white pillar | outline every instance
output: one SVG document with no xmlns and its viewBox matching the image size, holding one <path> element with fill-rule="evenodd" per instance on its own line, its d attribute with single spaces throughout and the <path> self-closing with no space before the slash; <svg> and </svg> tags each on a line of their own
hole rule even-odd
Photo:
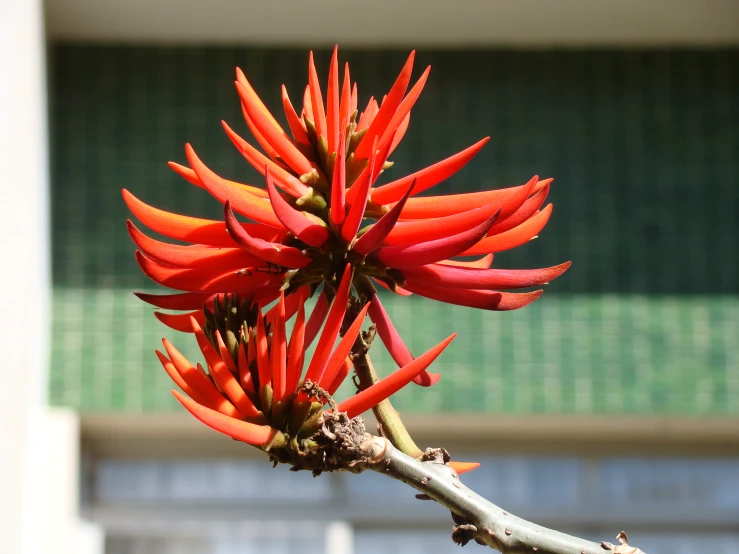
<svg viewBox="0 0 739 554">
<path fill-rule="evenodd" d="M 353 528 L 348 522 L 336 521 L 328 524 L 326 528 L 325 541 L 326 539 L 326 554 L 353 554 L 354 546 Z"/>
<path fill-rule="evenodd" d="M 44 439 L 40 431 L 43 419 L 50 320 L 49 300 L 48 175 L 45 52 L 42 0 L 0 0 L 0 289 L 3 297 L 0 318 L 0 506 L 0 551 L 16 554 L 34 554 L 41 551 L 39 540 L 44 526 L 38 518 L 34 480 L 45 459 L 40 461 Z"/>
</svg>

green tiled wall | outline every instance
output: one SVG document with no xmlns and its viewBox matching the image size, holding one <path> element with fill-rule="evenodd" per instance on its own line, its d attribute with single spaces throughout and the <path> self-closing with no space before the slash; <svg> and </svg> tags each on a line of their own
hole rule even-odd
<svg viewBox="0 0 739 554">
<path fill-rule="evenodd" d="M 431 390 L 414 388 L 397 401 L 406 410 L 466 410 L 500 412 L 606 412 L 739 413 L 739 261 L 737 256 L 739 147 L 739 51 L 591 52 L 507 52 L 418 52 L 418 66 L 433 65 L 431 77 L 411 119 L 411 127 L 386 178 L 391 179 L 456 152 L 489 133 L 491 141 L 475 160 L 439 189 L 448 193 L 521 183 L 535 173 L 557 178 L 549 198 L 555 205 L 553 218 L 536 242 L 496 257 L 497 266 L 533 267 L 571 259 L 576 263 L 535 305 L 515 313 L 485 313 L 412 298 L 392 301 L 391 311 L 415 352 L 438 342 L 452 325 L 461 335 L 440 363 L 445 378 Z M 163 328 L 129 290 L 150 286 L 136 266 L 123 221 L 128 215 L 119 193 L 123 186 L 154 205 L 188 214 L 219 217 L 219 205 L 204 192 L 185 183 L 166 167 L 166 160 L 184 161 L 183 145 L 190 140 L 206 162 L 225 176 L 248 182 L 259 182 L 220 129 L 221 118 L 246 134 L 233 85 L 233 67 L 242 67 L 267 104 L 277 112 L 280 84 L 284 82 L 297 103 L 306 79 L 306 52 L 274 50 L 105 47 L 58 45 L 51 50 L 52 75 L 54 320 L 51 401 L 88 410 L 170 410 L 167 379 L 151 352 L 162 334 L 187 342 Z M 360 104 L 389 88 L 406 54 L 401 52 L 343 52 L 360 87 Z M 325 72 L 329 54 L 318 53 L 319 71 Z"/>
</svg>

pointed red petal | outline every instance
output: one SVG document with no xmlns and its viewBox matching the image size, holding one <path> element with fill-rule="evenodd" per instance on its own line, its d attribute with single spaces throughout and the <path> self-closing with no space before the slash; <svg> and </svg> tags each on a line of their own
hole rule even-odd
<svg viewBox="0 0 739 554">
<path fill-rule="evenodd" d="M 390 149 L 389 143 L 377 151 L 373 162 L 373 154 L 370 155 L 370 162 L 360 174 L 346 193 L 347 202 L 352 204 L 362 199 L 361 191 L 365 190 L 368 180 L 369 186 L 373 185 L 380 174 L 385 163 L 389 155 Z"/>
<path fill-rule="evenodd" d="M 516 227 L 535 215 L 544 203 L 549 192 L 550 186 L 546 185 L 532 196 L 516 211 L 503 221 L 497 221 L 495 225 L 489 230 L 488 235 L 495 235 Z"/>
<path fill-rule="evenodd" d="M 164 211 L 145 204 L 124 188 L 122 192 L 124 200 L 131 211 L 145 226 L 158 233 L 174 239 L 205 245 L 221 247 L 237 247 L 238 245 L 231 239 L 226 231 L 224 222 L 185 216 Z M 251 235 L 268 240 L 272 240 L 283 235 L 274 228 L 258 224 L 241 224 L 244 228 L 248 230 Z"/>
<path fill-rule="evenodd" d="M 347 264 L 335 297 L 329 311 L 327 319 L 307 371 L 305 379 L 309 379 L 317 383 L 326 368 L 326 364 L 339 334 L 346 310 L 350 291 L 352 275 L 352 268 L 351 264 Z"/>
<path fill-rule="evenodd" d="M 218 329 L 215 334 L 218 350 L 218 354 L 221 359 L 232 373 L 238 373 L 238 368 L 225 343 Z"/>
<path fill-rule="evenodd" d="M 322 96 L 314 61 L 312 50 L 309 55 L 309 83 L 312 111 L 315 118 L 314 122 L 318 136 L 322 136 L 327 137 L 327 126 Z"/>
<path fill-rule="evenodd" d="M 305 336 L 305 350 L 310 346 L 317 335 L 328 313 L 329 307 L 329 303 L 324 291 L 319 296 L 306 325 Z"/>
<path fill-rule="evenodd" d="M 471 160 L 488 141 L 490 137 L 486 137 L 463 151 L 424 169 L 395 181 L 374 189 L 371 196 L 372 201 L 379 204 L 387 204 L 398 201 L 406 187 L 414 180 L 418 180 L 415 195 L 445 180 L 458 171 Z"/>
<path fill-rule="evenodd" d="M 211 293 L 188 293 L 166 294 L 162 295 L 133 292 L 137 297 L 143 301 L 153 305 L 159 308 L 173 310 L 192 310 L 201 309 L 204 304 L 215 295 Z"/>
<path fill-rule="evenodd" d="M 383 103 L 355 151 L 355 156 L 359 159 L 367 159 L 370 154 L 370 149 L 376 136 L 382 137 L 402 100 L 411 78 L 413 64 L 415 56 L 415 51 L 412 51 L 400 73 Z"/>
<path fill-rule="evenodd" d="M 245 417 L 253 417 L 258 416 L 259 412 L 245 393 L 223 360 L 211 345 L 200 326 L 193 318 L 191 322 L 193 331 L 199 346 L 205 358 L 211 372 L 211 374 L 215 377 L 230 400 Z M 229 360 L 231 355 L 227 353 Z"/>
<path fill-rule="evenodd" d="M 497 216 L 493 216 L 486 221 L 466 231 L 444 238 L 411 245 L 391 246 L 382 247 L 377 252 L 378 259 L 387 267 L 400 268 L 405 268 L 437 262 L 457 255 L 476 244 L 487 232 L 495 221 Z"/>
<path fill-rule="evenodd" d="M 405 202 L 412 193 L 414 189 L 415 184 L 411 184 L 402 198 L 393 208 L 382 216 L 368 231 L 361 235 L 353 245 L 352 249 L 361 255 L 365 256 L 369 254 L 379 247 L 395 225 Z"/>
<path fill-rule="evenodd" d="M 471 471 L 480 467 L 480 463 L 476 462 L 462 462 L 450 461 L 449 464 L 451 468 L 455 470 L 458 475 Z"/>
<path fill-rule="evenodd" d="M 253 382 L 253 378 L 250 370 L 246 352 L 246 338 L 239 343 L 238 358 L 239 381 L 245 392 L 254 393 L 255 389 Z"/>
<path fill-rule="evenodd" d="M 269 193 L 270 199 L 274 212 L 281 223 L 300 240 L 311 246 L 318 247 L 323 245 L 329 237 L 329 232 L 327 228 L 308 219 L 305 215 L 288 204 L 286 200 L 278 193 L 272 180 L 271 175 L 268 168 L 266 175 L 267 189 Z"/>
<path fill-rule="evenodd" d="M 389 245 L 406 245 L 440 239 L 466 231 L 479 225 L 491 218 L 499 211 L 499 205 L 491 204 L 479 208 L 441 218 L 408 220 L 398 222 L 385 239 L 385 243 Z"/>
<path fill-rule="evenodd" d="M 303 99 L 303 112 L 305 116 L 313 122 L 315 122 L 315 119 L 312 108 L 312 101 L 310 91 L 310 85 L 306 85 L 304 92 Z"/>
<path fill-rule="evenodd" d="M 348 357 L 344 359 L 344 360 L 339 371 L 336 375 L 333 381 L 326 389 L 329 395 L 333 396 L 346 378 L 350 372 L 353 366 L 350 358 Z"/>
<path fill-rule="evenodd" d="M 177 163 L 169 161 L 168 166 L 185 179 L 192 184 L 201 188 L 205 189 L 205 187 L 193 170 Z M 267 191 L 264 189 L 245 184 L 227 180 L 228 183 L 235 186 L 242 187 L 244 190 L 261 198 L 268 198 Z"/>
<path fill-rule="evenodd" d="M 459 255 L 467 256 L 499 252 L 517 247 L 529 241 L 536 236 L 543 228 L 546 224 L 552 212 L 553 205 L 549 204 L 543 210 L 520 225 L 514 228 L 499 234 L 486 237 Z"/>
<path fill-rule="evenodd" d="M 259 383 L 260 389 L 271 383 L 271 368 L 267 337 L 261 307 L 258 308 L 256 331 L 256 348 Z"/>
<path fill-rule="evenodd" d="M 298 308 L 298 313 L 291 337 L 289 345 L 288 365 L 286 371 L 286 389 L 289 394 L 295 392 L 301 376 L 304 364 L 305 350 L 305 316 L 304 303 L 301 303 Z"/>
<path fill-rule="evenodd" d="M 259 259 L 240 248 L 215 248 L 203 246 L 188 246 L 166 243 L 150 238 L 139 230 L 131 221 L 127 220 L 128 231 L 133 241 L 142 252 L 148 257 L 163 263 L 190 269 L 213 269 L 232 270 L 255 265 Z M 244 233 L 242 226 L 238 226 Z"/>
<path fill-rule="evenodd" d="M 378 110 L 377 102 L 374 97 L 370 97 L 366 109 L 362 113 L 359 118 L 355 132 L 361 131 L 369 126 L 376 114 Z M 374 143 L 374 136 L 373 141 Z"/>
<path fill-rule="evenodd" d="M 179 388 L 189 396 L 195 398 L 196 394 L 188 384 L 184 380 L 171 361 L 163 353 L 158 350 L 155 350 L 157 357 L 167 373 Z"/>
<path fill-rule="evenodd" d="M 486 191 L 449 195 L 412 198 L 407 202 L 400 219 L 411 219 L 443 217 L 477 208 L 484 205 L 502 202 L 513 193 L 526 185 Z M 553 179 L 546 179 L 538 182 L 533 191 L 535 193 L 551 183 Z"/>
<path fill-rule="evenodd" d="M 394 290 L 392 288 L 382 281 L 373 277 L 372 279 L 374 283 L 375 283 L 389 291 L 400 296 L 410 296 L 413 294 L 396 284 Z"/>
<path fill-rule="evenodd" d="M 546 268 L 529 270 L 490 269 L 486 270 L 457 268 L 438 265 L 429 265 L 405 269 L 402 272 L 407 282 L 436 287 L 440 287 L 489 290 L 494 289 L 502 290 L 531 287 L 546 284 L 564 273 L 570 267 L 571 261 L 555 266 Z"/>
<path fill-rule="evenodd" d="M 299 268 L 307 266 L 311 260 L 296 248 L 251 237 L 247 231 L 239 224 L 230 208 L 230 204 L 227 200 L 224 206 L 224 219 L 228 232 L 236 243 L 254 256 L 262 261 L 288 268 Z"/>
<path fill-rule="evenodd" d="M 163 338 L 163 343 L 168 354 L 172 362 L 184 381 L 188 384 L 195 395 L 194 399 L 212 409 L 216 410 L 229 417 L 241 417 L 241 415 L 235 406 L 220 393 L 210 379 L 202 374 L 167 340 Z"/>
<path fill-rule="evenodd" d="M 302 122 L 293 107 L 286 88 L 284 84 L 282 86 L 282 99 L 284 112 L 289 126 L 295 142 L 304 145 L 309 145 L 310 141 Z"/>
<path fill-rule="evenodd" d="M 375 295 L 370 303 L 369 314 L 371 319 L 376 326 L 377 332 L 386 348 L 397 365 L 401 367 L 411 362 L 414 358 L 400 336 L 380 301 L 379 297 Z M 427 387 L 435 384 L 441 378 L 441 374 L 434 374 L 425 370 L 414 378 L 414 382 L 419 385 Z"/>
<path fill-rule="evenodd" d="M 345 129 L 341 131 L 339 142 L 343 145 L 338 151 L 334 166 L 331 190 L 331 199 L 330 220 L 332 225 L 335 229 L 339 229 L 345 218 L 345 194 L 346 190 L 345 159 L 345 150 L 344 146 L 346 135 Z"/>
<path fill-rule="evenodd" d="M 177 400 L 195 417 L 203 423 L 217 431 L 240 441 L 259 446 L 269 443 L 279 431 L 266 425 L 257 425 L 229 417 L 199 404 L 176 391 L 171 391 Z"/>
<path fill-rule="evenodd" d="M 362 309 L 349 328 L 330 357 L 325 369 L 318 382 L 319 386 L 326 388 L 330 387 L 341 370 L 345 360 L 351 350 L 364 322 L 369 305 L 368 303 Z"/>
<path fill-rule="evenodd" d="M 457 335 L 453 334 L 436 346 L 403 367 L 347 400 L 338 405 L 338 411 L 347 413 L 348 417 L 353 418 L 370 409 L 405 386 L 430 365 Z"/>
<path fill-rule="evenodd" d="M 347 198 L 351 197 L 351 204 L 345 221 L 341 229 L 341 237 L 346 243 L 350 243 L 354 239 L 363 219 L 373 180 L 372 176 L 375 175 L 375 167 L 377 154 L 376 149 L 376 141 L 370 159 L 367 170 L 367 178 L 357 180 L 347 193 Z"/>
<path fill-rule="evenodd" d="M 399 144 L 406 133 L 409 126 L 410 118 L 410 112 L 403 120 L 395 132 L 392 138 L 390 147 L 389 154 L 393 153 Z"/>
<path fill-rule="evenodd" d="M 283 130 L 272 125 L 270 121 L 259 108 L 255 102 L 255 95 L 250 95 L 248 91 L 239 83 L 237 83 L 237 88 L 246 112 L 254 125 L 283 161 L 294 171 L 299 175 L 310 172 L 312 167 L 309 161 L 295 146 L 285 135 Z"/>
<path fill-rule="evenodd" d="M 329 68 L 329 78 L 327 86 L 327 98 L 326 115 L 328 150 L 329 154 L 338 151 L 338 147 L 340 134 L 339 95 L 338 56 L 338 46 L 335 46 Z"/>
<path fill-rule="evenodd" d="M 308 192 L 308 187 L 302 183 L 299 179 L 288 172 L 282 167 L 262 154 L 231 129 L 225 121 L 221 121 L 222 125 L 228 137 L 252 167 L 264 175 L 266 166 L 270 167 L 273 177 L 280 188 L 292 196 L 298 198 L 302 196 Z"/>
<path fill-rule="evenodd" d="M 358 106 L 358 90 L 357 83 L 355 82 L 352 88 L 351 103 L 351 108 L 350 113 L 352 113 L 356 111 Z M 347 66 L 348 68 L 348 63 Z"/>
<path fill-rule="evenodd" d="M 435 287 L 413 283 L 406 283 L 406 288 L 419 295 L 428 298 L 451 304 L 495 311 L 509 311 L 519 309 L 526 306 L 536 300 L 543 294 L 543 290 L 521 293 L 510 293 L 484 290 Z"/>
<path fill-rule="evenodd" d="M 260 223 L 279 229 L 283 227 L 275 215 L 270 202 L 231 185 L 213 172 L 202 163 L 195 153 L 190 144 L 186 144 L 186 153 L 188 160 L 207 189 L 216 199 L 223 203 L 230 201 L 234 209 L 243 215 Z"/>
<path fill-rule="evenodd" d="M 431 68 L 429 65 L 417 82 L 405 98 L 401 102 L 397 110 L 393 115 L 387 127 L 383 133 L 380 142 L 381 147 L 387 142 L 393 140 L 393 136 L 403 122 L 407 125 L 409 115 L 411 110 L 421 93 L 429 75 Z"/>
<path fill-rule="evenodd" d="M 167 326 L 173 329 L 181 332 L 192 333 L 190 317 L 195 317 L 201 325 L 205 325 L 205 318 L 202 309 L 200 309 L 195 311 L 181 314 L 172 314 L 161 312 L 154 312 L 154 316 L 161 322 Z"/>
<path fill-rule="evenodd" d="M 286 380 L 287 348 L 285 325 L 285 304 L 284 291 L 282 291 L 277 305 L 277 310 L 272 327 L 271 358 L 271 370 L 273 383 L 274 397 L 274 402 L 280 401 L 285 397 L 286 387 Z"/>
<path fill-rule="evenodd" d="M 439 261 L 438 264 L 452 267 L 476 269 L 489 269 L 493 262 L 494 257 L 493 254 L 489 254 L 477 260 L 467 261 L 460 261 L 452 259 Z"/>
<path fill-rule="evenodd" d="M 339 117 L 339 121 L 348 122 L 354 110 L 352 109 L 351 102 L 351 82 L 350 77 L 349 64 L 345 63 L 345 68 L 341 94 Z"/>
<path fill-rule="evenodd" d="M 241 106 L 244 119 L 250 131 L 258 143 L 271 159 L 277 164 L 282 166 L 287 169 L 288 167 L 282 160 L 280 156 L 267 139 L 263 135 L 250 117 L 243 100 L 242 101 Z M 237 84 L 237 93 L 238 91 L 238 82 Z"/>
</svg>

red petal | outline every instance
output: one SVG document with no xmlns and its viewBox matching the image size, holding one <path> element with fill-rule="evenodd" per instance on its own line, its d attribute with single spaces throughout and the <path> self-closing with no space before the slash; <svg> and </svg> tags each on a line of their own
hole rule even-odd
<svg viewBox="0 0 739 554">
<path fill-rule="evenodd" d="M 278 153 L 265 138 L 254 123 L 247 110 L 242 99 L 241 105 L 243 117 L 250 131 L 258 143 L 271 159 L 277 164 L 283 166 L 286 170 L 288 167 L 282 160 Z M 238 82 L 237 84 L 237 93 L 238 91 Z"/>
<path fill-rule="evenodd" d="M 231 437 L 240 441 L 259 446 L 269 443 L 279 431 L 266 425 L 257 425 L 229 417 L 217 412 L 197 403 L 176 391 L 172 391 L 173 394 L 182 405 L 195 417 L 203 423 L 212 428 Z"/>
<path fill-rule="evenodd" d="M 197 176 L 197 174 L 191 169 L 174 162 L 168 162 L 169 167 L 190 183 L 201 188 L 205 189 L 204 185 Z M 245 184 L 227 180 L 228 183 L 234 186 L 242 187 L 244 190 L 261 198 L 268 198 L 267 191 L 264 189 Z"/>
<path fill-rule="evenodd" d="M 477 260 L 467 261 L 460 261 L 451 259 L 439 261 L 438 264 L 453 267 L 477 269 L 488 269 L 491 267 L 494 258 L 493 254 L 489 254 Z"/>
<path fill-rule="evenodd" d="M 327 364 L 323 373 L 320 377 L 318 383 L 322 388 L 328 388 L 333 384 L 354 344 L 363 324 L 369 305 L 370 304 L 366 304 L 348 329 L 331 356 Z"/>
<path fill-rule="evenodd" d="M 225 393 L 234 405 L 241 413 L 244 417 L 255 417 L 259 415 L 259 412 L 247 396 L 222 359 L 212 346 L 198 324 L 193 318 L 191 322 L 196 339 L 209 367 L 211 373 L 221 386 Z"/>
<path fill-rule="evenodd" d="M 504 290 L 537 286 L 548 283 L 562 274 L 570 267 L 571 261 L 548 268 L 528 270 L 489 269 L 487 270 L 456 268 L 439 265 L 429 265 L 405 269 L 402 272 L 408 283 L 414 283 L 436 287 L 475 289 L 500 289 Z"/>
<path fill-rule="evenodd" d="M 287 193 L 297 198 L 301 197 L 308 192 L 308 187 L 297 178 L 288 172 L 282 167 L 262 154 L 231 129 L 225 121 L 221 121 L 222 125 L 229 138 L 248 162 L 253 167 L 263 175 L 265 174 L 265 167 L 270 167 L 274 178 L 279 186 Z"/>
<path fill-rule="evenodd" d="M 328 313 L 329 304 L 324 290 L 319 296 L 306 325 L 305 336 L 305 350 L 310 346 L 317 335 Z"/>
<path fill-rule="evenodd" d="M 431 69 L 429 65 L 417 82 L 405 98 L 401 102 L 397 110 L 393 115 L 379 142 L 381 147 L 387 142 L 393 140 L 393 135 L 405 121 L 406 127 L 410 112 L 421 93 L 428 77 Z"/>
<path fill-rule="evenodd" d="M 309 379 L 317 383 L 324 371 L 342 324 L 346 310 L 350 291 L 352 275 L 352 268 L 350 264 L 347 264 L 339 286 L 329 312 L 322 332 L 307 371 L 305 379 Z"/>
<path fill-rule="evenodd" d="M 350 117 L 354 110 L 352 109 L 351 102 L 351 92 L 349 64 L 346 62 L 342 88 L 340 105 L 339 120 L 344 122 L 348 122 Z"/>
<path fill-rule="evenodd" d="M 254 256 L 262 261 L 288 268 L 299 268 L 307 266 L 312 260 L 296 248 L 251 237 L 247 231 L 239 224 L 230 208 L 230 203 L 226 202 L 224 206 L 224 218 L 228 232 L 236 243 Z"/>
<path fill-rule="evenodd" d="M 333 396 L 341 385 L 348 375 L 352 368 L 352 364 L 351 360 L 348 356 L 343 362 L 341 367 L 330 386 L 326 389 L 329 394 Z"/>
<path fill-rule="evenodd" d="M 147 236 L 137 229 L 131 221 L 127 220 L 128 231 L 133 241 L 146 256 L 162 263 L 174 265 L 183 268 L 193 269 L 232 270 L 256 265 L 260 260 L 256 257 L 249 254 L 240 248 L 215 248 L 203 246 L 189 246 L 170 244 L 155 240 Z M 244 232 L 243 228 L 239 224 L 238 229 Z"/>
<path fill-rule="evenodd" d="M 246 338 L 239 343 L 238 358 L 238 364 L 240 383 L 243 389 L 247 392 L 254 393 L 255 389 L 253 382 L 253 378 L 249 366 L 249 364 L 246 353 Z"/>
<path fill-rule="evenodd" d="M 348 417 L 353 418 L 370 409 L 405 386 L 430 365 L 457 335 L 453 334 L 433 348 L 398 370 L 347 400 L 338 405 L 338 411 L 347 413 Z"/>
<path fill-rule="evenodd" d="M 195 398 L 196 394 L 193 390 L 184 380 L 173 364 L 163 353 L 157 350 L 155 352 L 160 362 L 169 376 L 179 388 L 189 396 Z"/>
<path fill-rule="evenodd" d="M 315 122 L 315 119 L 312 108 L 312 101 L 310 91 L 310 85 L 306 85 L 303 97 L 303 111 L 305 114 L 311 121 Z"/>
<path fill-rule="evenodd" d="M 369 150 L 373 143 L 375 136 L 382 137 L 392 119 L 402 100 L 411 78 L 413 64 L 415 56 L 415 51 L 412 51 L 394 84 L 358 146 L 355 151 L 355 155 L 357 159 L 368 159 L 371 152 Z"/>
<path fill-rule="evenodd" d="M 295 142 L 305 145 L 309 145 L 310 141 L 302 122 L 293 107 L 289 98 L 285 85 L 282 85 L 282 98 L 283 106 L 287 121 Z"/>
<path fill-rule="evenodd" d="M 406 283 L 406 288 L 419 295 L 446 303 L 494 311 L 507 311 L 514 310 L 524 307 L 539 298 L 544 290 L 521 293 L 511 293 L 483 290 L 434 287 L 416 284 Z"/>
<path fill-rule="evenodd" d="M 376 326 L 377 332 L 386 348 L 397 365 L 401 367 L 411 362 L 414 358 L 403 341 L 381 303 L 379 298 L 376 294 L 370 303 L 369 314 L 373 322 Z M 425 370 L 414 378 L 414 382 L 419 385 L 428 387 L 433 385 L 441 378 L 441 374 L 434 374 Z"/>
<path fill-rule="evenodd" d="M 312 111 L 315 118 L 314 122 L 318 136 L 322 136 L 327 137 L 327 126 L 322 96 L 319 82 L 314 63 L 313 52 L 311 51 L 309 55 L 309 84 L 311 100 Z"/>
<path fill-rule="evenodd" d="M 258 308 L 256 331 L 256 345 L 259 382 L 260 389 L 271 383 L 271 368 L 267 337 L 261 307 Z"/>
<path fill-rule="evenodd" d="M 284 291 L 282 291 L 277 306 L 277 310 L 272 327 L 271 358 L 271 369 L 274 393 L 274 402 L 280 401 L 285 397 L 286 387 L 286 379 L 287 347 L 285 325 L 285 306 Z"/>
<path fill-rule="evenodd" d="M 357 83 L 355 82 L 352 88 L 351 101 L 351 106 L 350 113 L 354 113 L 357 110 L 358 106 L 358 90 Z M 348 69 L 348 65 L 347 63 L 347 67 Z"/>
<path fill-rule="evenodd" d="M 286 372 L 286 389 L 289 394 L 295 392 L 301 376 L 304 364 L 305 350 L 305 316 L 304 303 L 301 303 L 298 308 L 298 315 L 292 333 L 289 345 L 289 349 L 288 362 Z"/>
<path fill-rule="evenodd" d="M 377 252 L 377 256 L 381 263 L 388 267 L 399 268 L 405 268 L 437 262 L 457 255 L 474 245 L 485 235 L 495 221 L 496 215 L 476 227 L 449 237 L 411 245 L 395 246 L 388 246 L 380 248 Z"/>
<path fill-rule="evenodd" d="M 546 224 L 551 214 L 554 205 L 550 204 L 540 212 L 519 226 L 499 234 L 486 237 L 460 255 L 466 256 L 499 252 L 517 247 L 529 241 L 536 236 L 543 228 Z"/>
<path fill-rule="evenodd" d="M 377 152 L 376 151 L 376 141 L 372 152 L 368 166 L 347 192 L 345 197 L 350 200 L 351 205 L 345 221 L 341 229 L 341 237 L 346 243 L 350 243 L 354 238 L 361 224 L 364 214 L 372 183 L 374 183 Z M 366 178 L 362 178 L 366 171 Z"/>
<path fill-rule="evenodd" d="M 407 185 L 417 179 L 418 183 L 415 195 L 445 180 L 458 171 L 471 160 L 488 141 L 490 137 L 486 137 L 468 148 L 450 157 L 424 169 L 395 181 L 372 190 L 371 198 L 373 202 L 380 204 L 387 204 L 398 201 Z"/>
<path fill-rule="evenodd" d="M 406 245 L 440 239 L 469 230 L 483 223 L 500 211 L 499 205 L 492 204 L 475 209 L 441 218 L 409 220 L 410 221 L 399 221 L 385 239 L 385 243 L 389 245 Z"/>
<path fill-rule="evenodd" d="M 401 141 L 405 134 L 409 126 L 410 118 L 410 112 L 403 120 L 395 132 L 392 139 L 391 144 L 389 151 L 389 154 L 392 154 Z"/>
<path fill-rule="evenodd" d="M 340 135 L 340 142 L 342 147 L 338 150 L 334 166 L 331 190 L 331 198 L 330 221 L 332 225 L 335 229 L 339 229 L 345 218 L 345 194 L 346 190 L 345 159 L 345 149 L 342 144 L 345 144 L 346 132 L 344 128 Z"/>
<path fill-rule="evenodd" d="M 521 186 L 487 191 L 450 195 L 413 198 L 408 201 L 401 215 L 401 219 L 410 219 L 444 217 L 477 208 L 484 205 L 502 202 L 511 195 L 525 186 Z M 537 192 L 552 182 L 552 179 L 546 179 L 538 182 L 533 191 Z"/>
<path fill-rule="evenodd" d="M 124 200 L 131 211 L 145 226 L 158 233 L 174 239 L 205 245 L 221 247 L 235 247 L 239 246 L 228 236 L 224 222 L 191 217 L 172 213 L 157 209 L 142 202 L 124 188 L 122 192 Z M 274 228 L 259 224 L 241 224 L 253 236 L 269 240 L 273 240 L 283 235 Z"/>
<path fill-rule="evenodd" d="M 251 95 L 240 83 L 237 83 L 237 89 L 246 112 L 254 125 L 266 140 L 284 162 L 299 175 L 310 172 L 312 167 L 309 161 L 295 146 L 286 136 L 282 129 L 274 126 L 259 108 L 255 101 L 255 94 Z"/>
<path fill-rule="evenodd" d="M 181 332 L 192 333 L 190 317 L 195 317 L 201 325 L 205 325 L 205 318 L 202 309 L 200 309 L 195 311 L 181 314 L 172 314 L 161 312 L 154 312 L 154 316 L 161 322 L 167 326 L 173 329 Z"/>
<path fill-rule="evenodd" d="M 372 277 L 373 282 L 377 284 L 383 288 L 394 293 L 400 296 L 410 296 L 413 294 L 398 285 L 395 286 L 394 290 L 390 288 L 387 284 L 382 281 Z"/>
<path fill-rule="evenodd" d="M 366 232 L 359 237 L 352 247 L 352 249 L 361 255 L 365 256 L 369 254 L 379 247 L 395 225 L 405 202 L 412 193 L 414 189 L 415 183 L 412 183 L 402 198 L 391 210 L 386 213 Z"/>
<path fill-rule="evenodd" d="M 215 335 L 218 348 L 218 354 L 221 359 L 232 373 L 238 373 L 238 368 L 226 346 L 222 338 L 220 331 L 216 329 Z"/>
<path fill-rule="evenodd" d="M 377 102 L 374 97 L 370 97 L 368 104 L 366 108 L 362 113 L 359 118 L 355 132 L 359 132 L 368 127 L 374 118 L 378 110 Z"/>
<path fill-rule="evenodd" d="M 243 215 L 258 222 L 278 229 L 284 227 L 275 215 L 269 201 L 255 196 L 231 185 L 213 172 L 202 163 L 195 153 L 190 144 L 186 144 L 186 154 L 191 165 L 209 192 L 222 203 L 230 201 L 234 209 Z"/>
<path fill-rule="evenodd" d="M 188 384 L 195 395 L 194 399 L 217 411 L 230 417 L 241 417 L 241 415 L 235 406 L 220 393 L 210 379 L 202 374 L 167 340 L 163 338 L 163 343 L 168 354 L 175 367 L 184 381 Z"/>
<path fill-rule="evenodd" d="M 326 113 L 328 152 L 330 153 L 337 152 L 340 134 L 339 97 L 338 55 L 338 46 L 335 46 L 329 68 L 329 78 L 327 86 L 327 100 Z"/>
<path fill-rule="evenodd" d="M 212 293 L 182 293 L 161 295 L 133 292 L 137 297 L 143 301 L 153 305 L 159 308 L 173 310 L 192 310 L 201 309 L 204 303 L 214 296 Z"/>
<path fill-rule="evenodd" d="M 327 228 L 311 221 L 301 212 L 290 206 L 287 202 L 277 191 L 271 178 L 269 170 L 267 170 L 266 175 L 267 188 L 274 212 L 281 223 L 300 240 L 311 246 L 318 247 L 323 245 L 328 238 L 329 232 Z"/>
<path fill-rule="evenodd" d="M 535 215 L 543 204 L 549 192 L 550 186 L 546 185 L 532 196 L 514 213 L 503 221 L 498 220 L 488 233 L 488 235 L 495 235 L 516 227 Z"/>
<path fill-rule="evenodd" d="M 450 461 L 449 464 L 451 468 L 455 470 L 458 475 L 471 471 L 480 467 L 480 463 L 476 462 L 460 462 Z"/>
</svg>

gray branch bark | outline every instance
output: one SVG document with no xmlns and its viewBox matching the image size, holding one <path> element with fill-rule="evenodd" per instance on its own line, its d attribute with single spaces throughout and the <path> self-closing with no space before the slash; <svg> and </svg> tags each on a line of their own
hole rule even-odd
<svg viewBox="0 0 739 554">
<path fill-rule="evenodd" d="M 399 480 L 420 491 L 427 498 L 433 499 L 451 511 L 456 525 L 452 535 L 453 541 L 463 545 L 472 540 L 495 549 L 505 554 L 644 554 L 641 550 L 629 545 L 625 534 L 619 535 L 619 546 L 604 542 L 598 544 L 537 525 L 513 515 L 477 494 L 462 483 L 454 470 L 440 460 L 432 461 L 420 461 L 399 451 L 387 439 L 380 437 L 370 437 L 363 446 L 366 468 Z"/>
</svg>

